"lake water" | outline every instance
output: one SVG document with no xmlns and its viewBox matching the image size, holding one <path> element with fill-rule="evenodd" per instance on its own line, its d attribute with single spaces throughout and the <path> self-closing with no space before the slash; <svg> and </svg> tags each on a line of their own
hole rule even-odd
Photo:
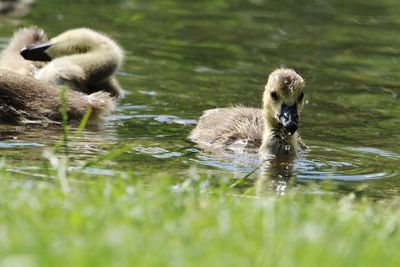
<svg viewBox="0 0 400 267">
<path fill-rule="evenodd" d="M 400 2 L 396 1 L 309 1 L 216 0 L 212 1 L 117 1 L 49 1 L 39 0 L 24 18 L 0 18 L 0 47 L 4 47 L 13 31 L 22 26 L 37 25 L 45 29 L 50 37 L 70 28 L 87 27 L 106 32 L 123 46 L 126 52 L 126 59 L 117 76 L 128 95 L 120 102 L 116 112 L 102 129 L 87 129 L 81 138 L 71 138 L 72 165 L 78 165 L 115 149 L 121 152 L 84 171 L 95 175 L 99 174 L 121 178 L 125 172 L 141 179 L 161 179 L 168 176 L 180 181 L 189 176 L 205 176 L 214 181 L 227 180 L 233 183 L 250 172 L 260 164 L 257 154 L 213 154 L 199 149 L 188 137 L 202 111 L 210 108 L 237 105 L 260 106 L 263 89 L 268 73 L 280 66 L 293 67 L 306 81 L 306 103 L 301 120 L 301 135 L 310 148 L 293 163 L 278 168 L 265 166 L 247 177 L 239 188 L 251 194 L 272 188 L 283 194 L 287 188 L 298 188 L 308 193 L 332 192 L 337 193 L 357 192 L 361 195 L 380 197 L 398 195 L 400 191 L 400 132 L 400 75 Z M 9 169 L 22 178 L 28 180 L 43 179 L 43 149 L 60 140 L 61 131 L 29 126 L 1 126 L 0 131 L 0 148 Z M 329 189 L 321 189 L 326 181 L 332 181 Z"/>
</svg>

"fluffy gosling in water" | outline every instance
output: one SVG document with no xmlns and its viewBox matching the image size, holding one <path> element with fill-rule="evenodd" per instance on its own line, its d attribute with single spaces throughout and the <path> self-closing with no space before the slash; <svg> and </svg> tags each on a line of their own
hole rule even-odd
<svg viewBox="0 0 400 267">
<path fill-rule="evenodd" d="M 227 149 L 234 149 L 238 147 L 255 148 L 259 148 L 260 153 L 267 156 L 288 157 L 295 157 L 297 151 L 306 147 L 301 139 L 297 130 L 299 127 L 299 117 L 303 107 L 304 89 L 304 79 L 292 69 L 277 69 L 269 75 L 263 96 L 263 104 L 262 109 L 245 107 L 221 108 L 206 110 L 199 120 L 197 127 L 192 131 L 191 138 L 202 146 L 218 149 L 222 148 Z"/>
<path fill-rule="evenodd" d="M 35 27 L 22 29 L 16 32 L 8 44 L 1 53 L 0 60 L 0 123 L 7 123 L 46 122 L 57 122 L 61 120 L 60 109 L 62 105 L 60 97 L 61 87 L 47 82 L 35 79 L 33 75 L 46 64 L 42 62 L 25 60 L 21 57 L 20 50 L 24 47 L 32 43 L 41 42 L 46 42 L 47 38 L 43 30 Z M 97 123 L 102 121 L 105 115 L 108 115 L 114 108 L 115 103 L 113 98 L 106 92 L 101 91 L 87 95 L 83 93 L 71 90 L 66 90 L 66 97 L 68 104 L 67 114 L 70 121 L 80 121 L 83 117 L 89 107 L 92 108 L 90 123 Z"/>
</svg>

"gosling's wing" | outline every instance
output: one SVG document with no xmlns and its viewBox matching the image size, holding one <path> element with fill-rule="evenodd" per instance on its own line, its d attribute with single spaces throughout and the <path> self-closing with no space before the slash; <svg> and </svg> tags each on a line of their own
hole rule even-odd
<svg viewBox="0 0 400 267">
<path fill-rule="evenodd" d="M 193 131 L 191 136 L 194 141 L 211 145 L 216 146 L 228 147 L 232 145 L 242 145 L 248 147 L 258 147 L 261 145 L 261 141 L 263 130 L 263 126 L 261 110 L 252 108 L 238 107 L 234 108 L 219 108 L 205 111 L 203 115 L 200 117 L 198 125 Z"/>
</svg>

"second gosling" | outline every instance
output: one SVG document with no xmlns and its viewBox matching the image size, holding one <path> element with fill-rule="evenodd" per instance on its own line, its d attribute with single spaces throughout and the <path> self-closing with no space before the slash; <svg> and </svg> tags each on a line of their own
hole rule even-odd
<svg viewBox="0 0 400 267">
<path fill-rule="evenodd" d="M 276 69 L 269 76 L 263 95 L 263 104 L 262 109 L 245 107 L 221 108 L 206 110 L 200 118 L 197 126 L 192 132 L 191 136 L 192 140 L 202 145 L 213 148 L 221 148 L 230 149 L 240 146 L 248 148 L 259 148 L 260 153 L 264 155 L 282 157 L 295 157 L 298 150 L 306 148 L 297 130 L 299 126 L 299 117 L 303 107 L 304 91 L 304 79 L 292 69 Z"/>
<path fill-rule="evenodd" d="M 35 78 L 46 82 L 53 85 L 65 85 L 72 89 L 89 94 L 99 91 L 104 91 L 109 93 L 113 96 L 122 96 L 123 92 L 118 82 L 114 76 L 115 73 L 122 63 L 124 55 L 122 48 L 116 42 L 106 35 L 87 28 L 79 28 L 66 31 L 47 42 L 35 44 L 30 44 L 21 50 L 21 54 L 25 59 L 35 61 L 51 61 L 35 74 Z"/>
</svg>

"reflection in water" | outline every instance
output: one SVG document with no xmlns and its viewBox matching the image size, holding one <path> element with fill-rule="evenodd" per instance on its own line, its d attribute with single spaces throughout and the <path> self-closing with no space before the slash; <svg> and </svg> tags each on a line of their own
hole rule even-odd
<svg viewBox="0 0 400 267">
<path fill-rule="evenodd" d="M 251 149 L 237 146 L 235 150 L 228 150 L 221 148 L 198 144 L 205 152 L 200 152 L 197 156 L 198 162 L 211 167 L 216 167 L 220 169 L 224 169 L 234 173 L 236 178 L 231 187 L 243 188 L 248 187 L 255 187 L 256 195 L 261 196 L 278 193 L 279 194 L 284 194 L 286 189 L 287 189 L 290 181 L 296 179 L 294 172 L 295 163 L 295 159 L 290 157 L 285 158 L 269 157 L 258 153 L 257 149 Z"/>
<path fill-rule="evenodd" d="M 251 152 L 238 151 L 232 152 L 222 150 L 208 149 L 207 152 L 201 152 L 196 155 L 197 161 L 202 164 L 208 166 L 229 171 L 237 178 L 233 186 L 242 188 L 255 186 L 256 195 L 283 194 L 292 187 L 298 187 L 312 180 L 316 185 L 314 189 L 318 190 L 318 193 L 322 193 L 321 189 L 317 186 L 319 182 L 328 181 L 337 188 L 347 187 L 347 191 L 340 189 L 341 191 L 346 192 L 354 189 L 350 182 L 357 182 L 362 185 L 363 190 L 368 192 L 369 195 L 377 195 L 382 194 L 382 189 L 389 193 L 388 184 L 375 182 L 384 179 L 395 179 L 399 172 L 397 165 L 399 155 L 379 149 L 369 148 L 338 147 L 334 148 L 323 147 L 316 145 L 310 144 L 310 149 L 301 154 L 296 160 L 271 158 L 261 161 L 258 155 L 255 151 Z M 386 169 L 382 170 L 381 162 L 385 163 Z M 346 186 L 342 186 L 342 182 L 347 182 Z M 394 190 L 390 188 L 391 193 L 399 190 Z"/>
<path fill-rule="evenodd" d="M 279 195 L 283 195 L 287 189 L 290 179 L 294 179 L 293 175 L 293 171 L 294 161 L 289 159 L 283 160 L 275 158 L 271 158 L 263 161 L 260 172 L 258 178 L 255 183 L 256 191 L 257 196 L 264 196 L 270 194 L 272 190 L 279 194 Z"/>
<path fill-rule="evenodd" d="M 46 160 L 43 156 L 43 151 L 63 142 L 63 133 L 60 125 L 26 124 L 17 126 L 13 125 L 1 125 L 0 130 L 0 148 L 8 166 L 7 169 L 12 172 L 27 175 L 29 179 L 34 178 L 50 178 L 48 175 L 43 173 L 45 170 Z M 80 136 L 76 135 L 77 129 L 71 127 L 68 138 L 68 150 L 72 165 L 80 166 L 91 158 L 100 156 L 117 147 L 114 146 L 117 141 L 116 131 L 111 127 L 104 127 L 104 129 L 87 128 Z M 63 154 L 66 151 L 60 146 L 59 153 Z M 92 168 L 93 174 L 101 172 Z M 24 157 L 29 158 L 29 162 L 24 161 Z M 20 166 L 21 161 L 25 164 Z"/>
</svg>

